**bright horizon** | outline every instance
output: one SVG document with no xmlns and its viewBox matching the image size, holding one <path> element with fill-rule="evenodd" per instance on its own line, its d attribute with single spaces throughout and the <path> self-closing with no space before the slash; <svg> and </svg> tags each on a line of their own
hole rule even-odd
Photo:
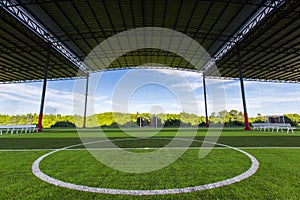
<svg viewBox="0 0 300 200">
<path fill-rule="evenodd" d="M 118 94 L 118 101 L 125 103 L 129 107 L 125 111 L 122 109 L 123 105 L 112 107 L 117 102 L 113 99 L 117 95 L 112 92 L 120 85 L 127 89 L 126 84 L 122 83 L 122 78 L 128 73 L 135 72 L 128 70 L 120 70 L 100 72 L 94 73 L 89 80 L 93 80 L 93 76 L 97 76 L 102 75 L 99 84 L 97 81 L 95 87 L 90 87 L 89 94 L 94 93 L 94 113 L 112 112 L 135 113 L 148 113 L 156 109 L 156 112 L 163 111 L 163 113 L 175 113 L 186 112 L 204 116 L 204 106 L 202 76 L 198 73 L 194 72 L 163 69 L 137 69 L 140 75 L 136 76 L 135 81 L 146 79 L 150 82 L 145 85 L 137 86 L 128 99 L 121 100 L 123 94 Z M 254 117 L 259 113 L 263 115 L 276 115 L 296 113 L 300 115 L 300 84 L 296 83 L 281 83 L 248 81 L 244 81 L 245 87 L 247 106 L 249 117 Z M 0 114 L 6 114 L 11 115 L 33 113 L 39 113 L 42 82 L 34 82 L 30 83 L 0 84 L 0 101 L 1 103 Z M 44 114 L 50 114 L 73 115 L 73 93 L 75 80 L 48 81 L 45 105 Z M 239 80 L 225 80 L 207 79 L 207 84 L 211 84 L 211 86 L 217 82 L 222 82 L 225 89 L 225 109 L 229 111 L 234 110 L 243 111 Z M 188 99 L 184 99 L 184 103 L 178 101 L 178 95 L 183 94 L 187 89 L 183 83 L 177 81 L 179 77 L 183 77 L 186 81 L 189 87 L 195 95 L 195 100 Z M 208 114 L 212 112 L 212 103 L 210 99 L 210 95 L 208 90 Z M 162 80 L 172 88 L 171 89 L 156 83 Z M 193 106 L 198 105 L 199 109 L 196 112 Z M 177 94 L 172 93 L 172 89 L 176 88 Z"/>
</svg>

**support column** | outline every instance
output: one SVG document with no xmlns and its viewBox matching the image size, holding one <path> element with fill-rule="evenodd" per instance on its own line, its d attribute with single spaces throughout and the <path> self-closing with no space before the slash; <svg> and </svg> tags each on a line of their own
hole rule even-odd
<svg viewBox="0 0 300 200">
<path fill-rule="evenodd" d="M 37 131 L 40 132 L 42 132 L 42 124 L 43 116 L 44 106 L 46 90 L 47 86 L 48 74 L 49 65 L 50 55 L 50 50 L 51 46 L 52 45 L 48 44 L 48 48 L 46 64 L 45 73 L 43 83 L 42 93 L 40 107 L 40 112 L 39 114 Z"/>
<path fill-rule="evenodd" d="M 204 98 L 205 110 L 206 124 L 207 129 L 209 126 L 208 114 L 207 109 L 207 102 L 206 89 L 206 85 L 205 76 L 203 73 L 203 87 L 204 91 L 203 89 L 204 93 Z"/>
<path fill-rule="evenodd" d="M 83 128 L 86 128 L 86 119 L 87 115 L 86 117 L 87 113 L 87 108 L 88 94 L 89 77 L 89 73 L 87 73 L 86 86 L 85 100 L 84 115 L 83 124 Z"/>
<path fill-rule="evenodd" d="M 141 115 L 139 119 L 140 123 L 140 129 L 142 126 L 142 120 Z"/>
<path fill-rule="evenodd" d="M 238 45 L 237 49 L 238 53 L 238 61 L 239 71 L 239 75 L 241 90 L 242 98 L 244 113 L 245 129 L 246 130 L 251 130 L 250 126 L 249 125 L 247 109 L 246 102 L 245 91 L 243 79 L 242 69 L 242 65 L 240 57 L 240 49 Z"/>
</svg>

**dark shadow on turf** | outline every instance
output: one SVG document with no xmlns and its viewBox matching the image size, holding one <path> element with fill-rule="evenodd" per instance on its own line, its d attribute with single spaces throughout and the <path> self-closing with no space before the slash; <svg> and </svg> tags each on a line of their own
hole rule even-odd
<svg viewBox="0 0 300 200">
<path fill-rule="evenodd" d="M 300 147 L 300 137 L 296 136 L 229 136 L 221 136 L 217 142 L 219 143 L 228 145 L 236 147 Z M 0 138 L 0 149 L 55 149 L 73 145 L 83 143 L 79 138 Z M 151 148 L 163 147 L 169 143 L 174 137 L 158 136 L 160 137 L 138 139 L 118 141 L 113 141 L 118 147 L 123 148 L 134 148 L 153 147 Z M 204 140 L 204 137 L 180 137 L 186 139 Z M 195 141 L 191 145 L 191 147 L 199 147 L 203 144 Z M 130 138 L 128 137 L 109 137 L 110 140 Z M 99 138 L 90 138 L 90 141 L 95 141 L 99 140 Z M 178 143 L 178 147 L 180 147 L 180 140 Z M 165 138 L 161 140 L 157 138 Z M 105 140 L 107 138 L 102 138 Z"/>
</svg>

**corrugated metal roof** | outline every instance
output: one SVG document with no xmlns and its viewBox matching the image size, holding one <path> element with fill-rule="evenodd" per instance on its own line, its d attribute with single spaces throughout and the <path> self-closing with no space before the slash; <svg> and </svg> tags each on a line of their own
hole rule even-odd
<svg viewBox="0 0 300 200">
<path fill-rule="evenodd" d="M 265 6 L 266 1 L 206 0 L 202 1 L 190 0 L 119 0 L 101 1 L 93 0 L 83 1 L 79 0 L 73 1 L 69 0 L 57 1 L 18 0 L 16 5 L 21 6 L 79 58 L 83 61 L 90 52 L 101 42 L 114 35 L 127 30 L 143 27 L 160 27 L 175 30 L 190 36 L 205 48 L 211 56 L 215 55 L 221 48 L 258 10 Z M 242 41 L 240 45 L 245 77 L 251 79 L 265 79 L 295 81 L 299 81 L 299 6 L 297 1 L 290 1 L 269 16 Z M 43 79 L 47 51 L 45 42 L 37 39 L 31 35 L 12 17 L 1 8 L 0 59 L 1 70 L 0 82 Z M 127 53 L 113 62 L 108 68 L 121 68 L 138 66 L 145 63 L 158 63 L 172 67 L 187 69 L 194 69 L 194 67 L 184 59 L 173 53 L 157 49 L 150 49 L 146 48 Z M 63 78 L 76 76 L 78 68 L 58 53 L 52 48 L 51 54 L 49 78 Z M 238 74 L 236 51 L 232 48 L 217 64 L 222 76 L 235 78 Z M 89 70 L 96 70 L 103 69 L 102 65 Z M 209 70 L 208 74 L 215 74 Z"/>
</svg>

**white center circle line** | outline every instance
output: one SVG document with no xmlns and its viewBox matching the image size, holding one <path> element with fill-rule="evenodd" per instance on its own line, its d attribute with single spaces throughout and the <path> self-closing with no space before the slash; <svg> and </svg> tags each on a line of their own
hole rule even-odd
<svg viewBox="0 0 300 200">
<path fill-rule="evenodd" d="M 44 181 L 53 185 L 71 189 L 79 191 L 91 192 L 95 193 L 110 194 L 135 195 L 154 195 L 173 194 L 186 193 L 211 189 L 221 187 L 239 182 L 251 176 L 256 173 L 256 172 L 259 167 L 259 163 L 257 159 L 252 155 L 238 148 L 218 143 L 214 143 L 214 145 L 222 146 L 239 152 L 245 155 L 250 159 L 252 163 L 250 168 L 246 171 L 234 177 L 225 180 L 207 184 L 189 187 L 181 188 L 164 189 L 144 190 L 131 190 L 121 189 L 101 188 L 75 184 L 62 181 L 49 176 L 42 171 L 39 166 L 40 162 L 45 158 L 50 155 L 66 149 L 69 149 L 75 147 L 85 145 L 83 144 L 78 144 L 62 148 L 48 153 L 43 155 L 36 160 L 34 162 L 32 166 L 32 172 L 35 176 Z M 93 141 L 88 144 L 103 142 L 108 142 L 106 141 Z M 192 141 L 207 143 L 212 143 L 210 142 L 202 141 L 198 140 L 194 140 Z M 116 139 L 110 141 L 121 140 L 123 139 Z M 157 139 L 167 139 L 165 138 L 154 138 Z M 189 140 L 187 139 L 182 139 L 176 138 L 182 140 Z"/>
</svg>

